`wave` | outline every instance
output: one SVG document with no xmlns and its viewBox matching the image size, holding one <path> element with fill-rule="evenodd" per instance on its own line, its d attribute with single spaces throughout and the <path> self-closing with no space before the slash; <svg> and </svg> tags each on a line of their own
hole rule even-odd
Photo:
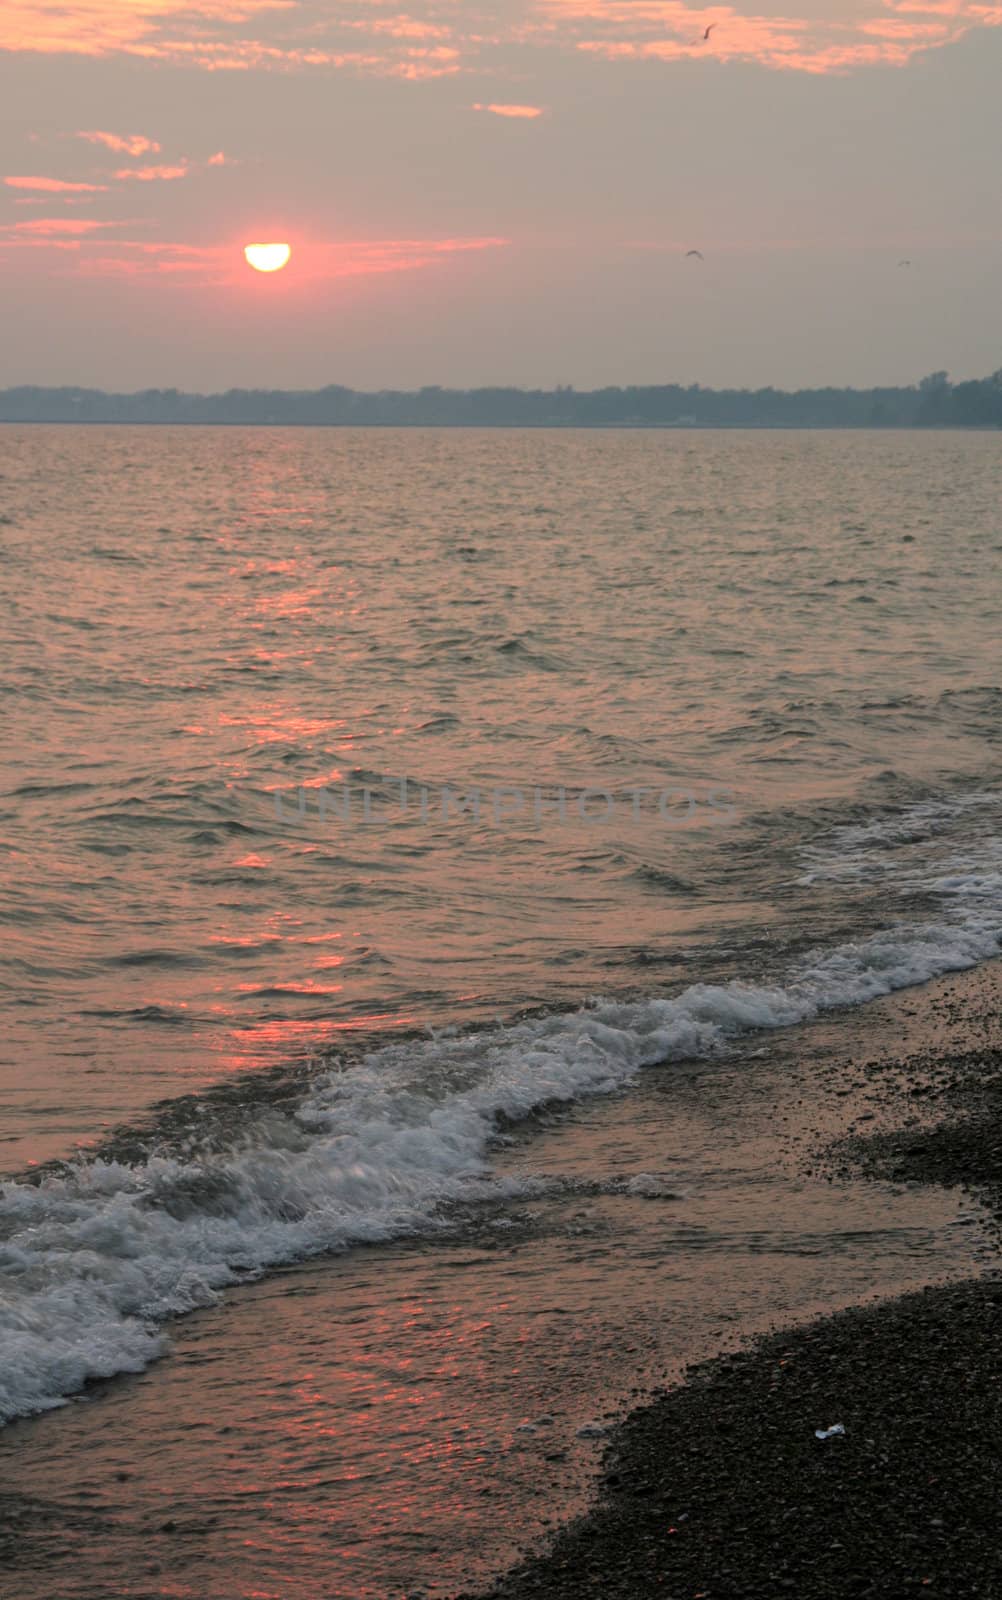
<svg viewBox="0 0 1002 1600">
<path fill-rule="evenodd" d="M 883 875 L 887 870 L 888 853 L 900 851 L 905 846 L 930 844 L 953 833 L 959 821 L 971 825 L 984 816 L 992 829 L 997 825 L 1000 796 L 996 790 L 979 790 L 948 797 L 938 797 L 915 802 L 885 816 L 874 817 L 863 823 L 846 824 L 832 829 L 819 845 L 806 848 L 801 852 L 810 869 L 798 880 L 803 884 L 871 875 Z M 932 881 L 919 875 L 920 869 L 913 868 L 907 874 L 895 863 L 897 883 L 913 887 L 933 887 Z M 989 839 L 987 849 L 998 845 L 998 839 Z"/>
<path fill-rule="evenodd" d="M 456 1226 L 454 1207 L 506 1201 L 524 1192 L 526 1182 L 496 1177 L 490 1165 L 491 1148 L 503 1128 L 546 1106 L 621 1090 L 648 1065 L 720 1054 L 751 1031 L 787 1027 L 992 958 L 1002 951 L 1002 883 L 997 840 L 990 839 L 979 854 L 941 859 L 922 887 L 942 902 L 937 921 L 901 923 L 869 938 L 810 953 L 775 983 L 694 984 L 675 996 L 626 1001 L 595 1000 L 580 1009 L 477 1032 L 444 1031 L 425 1039 L 396 1042 L 324 1071 L 293 1115 L 270 1109 L 239 1148 L 208 1155 L 193 1145 L 131 1165 L 95 1158 L 34 1181 L 0 1184 L 0 1268 L 7 1285 L 0 1303 L 0 1422 L 57 1406 L 91 1380 L 142 1369 L 164 1350 L 166 1319 L 215 1302 L 227 1287 L 299 1259 Z M 891 842 L 941 821 L 927 813 L 828 841 L 827 870 Z M 825 872 L 824 850 L 812 853 L 811 882 Z"/>
</svg>

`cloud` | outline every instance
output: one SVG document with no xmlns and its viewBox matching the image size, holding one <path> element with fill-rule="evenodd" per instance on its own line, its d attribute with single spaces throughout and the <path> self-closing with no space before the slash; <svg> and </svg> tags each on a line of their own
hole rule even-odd
<svg viewBox="0 0 1002 1600">
<path fill-rule="evenodd" d="M 91 196 L 110 192 L 109 184 L 67 180 L 35 175 L 11 175 L 0 180 L 4 186 L 38 196 L 59 196 L 68 204 L 80 203 Z M 174 163 L 118 168 L 111 176 L 117 181 L 150 183 L 176 181 L 199 169 L 183 157 Z M 127 145 L 132 153 L 138 154 L 141 147 L 158 151 L 160 146 L 140 135 L 126 139 L 117 135 L 81 133 L 76 136 L 117 150 Z M 236 165 L 235 161 L 221 150 L 207 158 L 205 169 Z"/>
<path fill-rule="evenodd" d="M 126 54 L 154 61 L 173 61 L 212 70 L 324 67 L 411 78 L 443 76 L 457 70 L 460 36 L 449 5 L 449 21 L 439 22 L 420 16 L 378 14 L 381 0 L 347 0 L 332 14 L 311 0 L 134 0 L 4 0 L 0 7 L 0 51 L 99 56 Z M 434 9 L 439 0 L 418 0 L 417 9 Z M 370 48 L 358 49 L 358 35 L 369 34 Z"/>
<path fill-rule="evenodd" d="M 497 69 L 499 83 L 511 73 L 511 49 L 519 49 L 521 65 L 548 62 L 555 50 L 616 62 L 672 62 L 691 59 L 756 63 L 766 68 L 814 73 L 839 72 L 865 65 L 902 65 L 918 53 L 950 44 L 976 28 L 1002 25 L 1002 3 L 979 0 L 803 0 L 804 15 L 778 8 L 785 0 L 742 0 L 729 4 L 692 5 L 683 0 L 482 0 L 478 7 L 451 0 L 413 0 L 398 10 L 394 0 L 341 0 L 333 7 L 316 0 L 0 0 L 0 50 L 101 56 L 125 54 L 155 62 L 174 62 L 209 71 L 338 71 L 419 81 L 475 70 L 481 77 Z M 144 135 L 82 134 L 132 156 L 157 153 L 154 141 L 138 144 Z M 532 116 L 542 107 L 511 107 L 499 100 L 480 107 L 496 115 Z"/>
<path fill-rule="evenodd" d="M 834 3 L 828 15 L 797 16 L 745 13 L 732 6 L 693 7 L 680 0 L 538 0 L 556 26 L 572 36 L 579 51 L 611 61 L 673 61 L 696 58 L 754 62 L 768 68 L 827 74 L 865 65 L 904 65 L 917 52 L 956 41 L 972 28 L 995 20 L 989 7 L 952 0 L 949 18 L 929 22 L 928 17 L 941 0 L 910 0 L 928 20 L 902 23 L 900 17 L 887 18 L 894 0 L 873 0 L 872 14 L 847 15 Z M 703 37 L 709 25 L 714 25 L 710 39 Z"/>
<path fill-rule="evenodd" d="M 41 218 L 16 223 L 9 229 L 1 230 L 6 234 L 12 233 L 18 235 L 83 235 L 101 229 L 118 226 L 121 224 L 90 219 Z"/>
<path fill-rule="evenodd" d="M 190 170 L 186 161 L 173 165 L 154 165 L 137 168 L 123 168 L 115 171 L 114 176 L 117 180 L 126 181 L 131 180 L 143 182 L 173 181 L 187 176 Z"/>
<path fill-rule="evenodd" d="M 113 152 L 137 157 L 147 154 L 158 154 L 161 149 L 160 144 L 144 135 L 130 135 L 124 136 L 102 131 L 81 131 L 76 134 L 77 138 L 93 143 L 102 145 Z"/>
<path fill-rule="evenodd" d="M 7 237 L 0 232 L 0 254 L 11 248 L 43 250 L 61 252 L 79 252 L 81 247 L 80 239 L 52 239 L 41 237 Z"/>
<path fill-rule="evenodd" d="M 15 198 L 13 203 L 17 206 L 44 206 L 52 203 L 52 197 L 42 195 L 28 196 L 22 195 Z M 64 196 L 60 197 L 67 206 L 93 204 L 93 196 L 89 195 L 81 196 Z"/>
<path fill-rule="evenodd" d="M 502 237 L 490 236 L 475 238 L 450 238 L 434 240 L 407 239 L 403 240 L 340 241 L 316 249 L 314 262 L 310 264 L 307 251 L 306 269 L 314 276 L 330 278 L 390 273 L 424 268 L 452 256 L 505 248 L 511 241 Z"/>
<path fill-rule="evenodd" d="M 213 27 L 223 32 L 262 13 L 296 9 L 295 0 L 64 0 L 6 0 L 0 10 L 0 50 L 77 54 L 97 56 L 123 52 L 167 58 L 178 38 L 210 34 Z"/>
<path fill-rule="evenodd" d="M 480 112 L 489 112 L 501 117 L 515 119 L 535 119 L 543 115 L 543 109 L 534 105 L 493 103 L 488 104 L 476 103 L 470 109 Z"/>
<path fill-rule="evenodd" d="M 96 277 L 141 279 L 171 277 L 191 282 L 200 274 L 203 285 L 232 285 L 249 282 L 241 250 L 231 245 L 201 245 L 172 241 L 109 237 L 110 232 L 135 226 L 127 222 L 72 221 L 60 218 L 44 218 L 0 227 L 0 251 L 11 245 L 74 252 L 72 271 Z M 426 269 L 456 258 L 503 248 L 511 242 L 499 236 L 463 238 L 308 241 L 294 246 L 295 277 L 302 283 L 316 285 L 350 277 L 370 277 Z"/>
<path fill-rule="evenodd" d="M 107 192 L 107 185 L 81 182 L 71 182 L 47 177 L 27 176 L 10 176 L 3 179 L 4 185 L 11 188 L 55 194 L 95 193 Z"/>
</svg>

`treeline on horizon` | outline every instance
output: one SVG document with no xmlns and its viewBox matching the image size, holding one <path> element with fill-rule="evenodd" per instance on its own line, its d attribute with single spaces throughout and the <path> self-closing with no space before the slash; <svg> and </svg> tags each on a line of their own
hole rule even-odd
<svg viewBox="0 0 1002 1600">
<path fill-rule="evenodd" d="M 986 379 L 951 383 L 946 372 L 933 373 L 914 386 L 858 390 L 849 388 L 728 390 L 678 385 L 610 387 L 585 392 L 561 386 L 552 391 L 491 387 L 463 391 L 431 386 L 415 391 L 362 392 L 335 385 L 314 391 L 231 390 L 210 396 L 160 388 L 122 395 L 81 388 L 13 387 L 0 392 L 0 422 L 364 426 L 581 427 L 1002 427 L 1002 368 Z"/>
</svg>

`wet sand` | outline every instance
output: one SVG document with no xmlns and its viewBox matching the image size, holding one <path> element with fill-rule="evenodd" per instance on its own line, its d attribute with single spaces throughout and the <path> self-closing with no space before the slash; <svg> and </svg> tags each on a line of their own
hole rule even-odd
<svg viewBox="0 0 1002 1600">
<path fill-rule="evenodd" d="M 998 1508 L 1002 1497 L 1002 1282 L 993 1268 L 969 1281 L 932 1287 L 877 1306 L 852 1309 L 697 1366 L 684 1383 L 637 1409 L 614 1434 L 604 1460 L 598 1499 L 589 1514 L 564 1528 L 545 1553 L 529 1560 L 489 1590 L 490 1600 L 576 1600 L 591 1594 L 610 1600 L 773 1600 L 777 1597 L 888 1600 L 929 1592 L 953 1599 L 1002 1595 Z M 834 1178 L 853 1170 L 904 1184 L 960 1187 L 980 1197 L 1002 1221 L 1002 1051 L 1000 1047 L 999 963 L 958 979 L 947 979 L 872 1009 L 874 1053 L 845 1064 L 868 1085 L 873 1107 L 827 1154 Z M 869 1134 L 868 1119 L 879 1115 L 897 1126 Z M 838 1422 L 846 1431 L 820 1441 L 815 1434 Z"/>
</svg>

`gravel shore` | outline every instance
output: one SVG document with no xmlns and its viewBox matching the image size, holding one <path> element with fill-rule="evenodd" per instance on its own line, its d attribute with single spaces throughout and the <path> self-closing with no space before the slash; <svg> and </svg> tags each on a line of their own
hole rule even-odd
<svg viewBox="0 0 1002 1600">
<path fill-rule="evenodd" d="M 799 1600 L 892 1600 L 928 1592 L 952 1599 L 1002 1597 L 1002 1553 L 999 1536 L 1002 1497 L 1002 1283 L 993 1273 L 923 1291 L 889 1303 L 852 1310 L 705 1364 L 690 1372 L 685 1384 L 637 1410 L 617 1429 L 606 1456 L 598 1501 L 587 1517 L 561 1531 L 549 1549 L 508 1574 L 480 1600 L 647 1600 L 774 1600 L 787 1594 Z M 832 1171 L 860 1168 L 895 1181 L 963 1185 L 1002 1219 L 1002 1061 L 998 971 L 993 969 L 974 1017 L 964 985 L 931 1001 L 940 1040 L 932 1050 L 855 1064 L 900 1112 L 900 1131 L 853 1139 L 828 1154 Z M 821 1441 L 815 1433 L 838 1423 L 845 1431 Z"/>
</svg>

